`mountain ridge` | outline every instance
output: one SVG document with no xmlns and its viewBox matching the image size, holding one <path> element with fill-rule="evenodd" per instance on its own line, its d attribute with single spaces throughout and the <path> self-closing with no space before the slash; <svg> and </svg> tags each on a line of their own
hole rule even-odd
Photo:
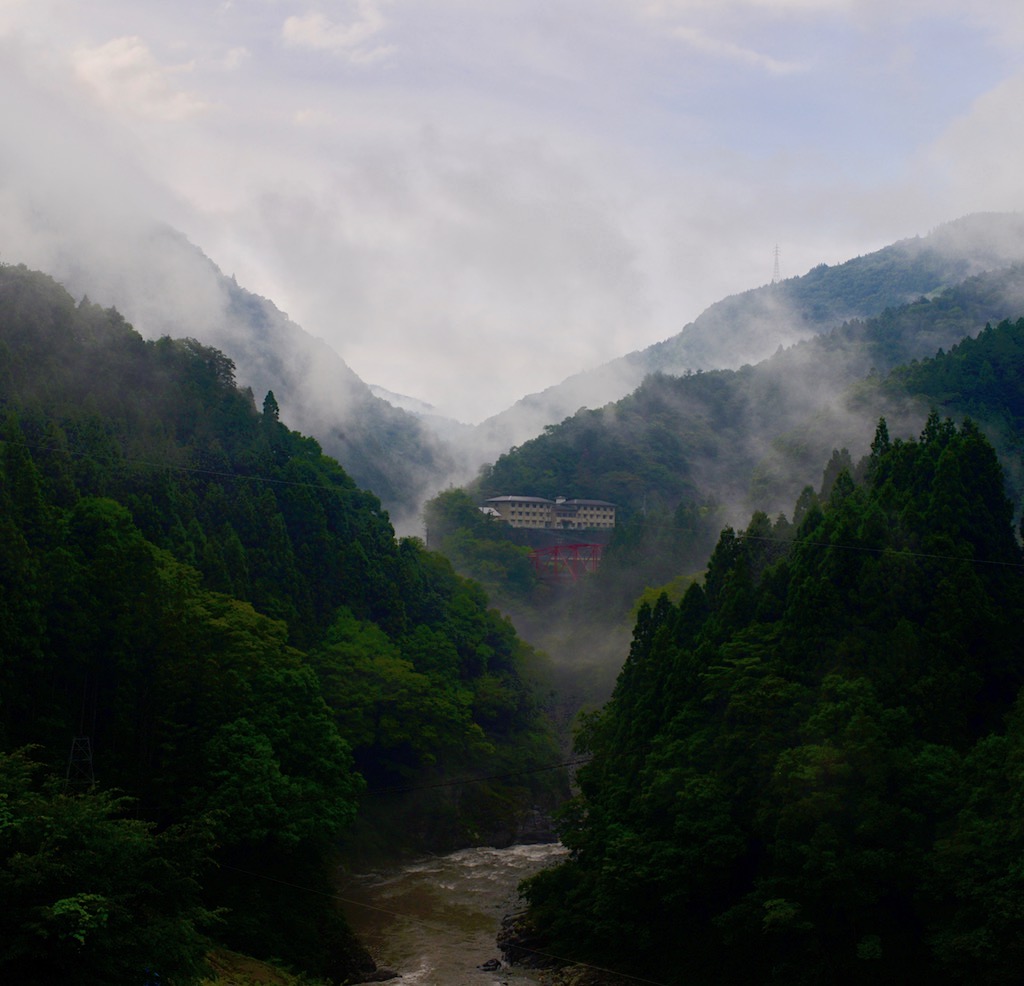
<svg viewBox="0 0 1024 986">
<path fill-rule="evenodd" d="M 316 437 L 361 486 L 378 494 L 401 533 L 419 533 L 421 505 L 441 488 L 469 481 L 481 467 L 585 407 L 601 407 L 634 391 L 649 374 L 739 367 L 804 338 L 837 328 L 845 319 L 877 315 L 882 307 L 935 292 L 975 272 L 1024 258 L 1024 220 L 1019 214 L 985 213 L 952 220 L 923 237 L 912 237 L 836 266 L 819 265 L 803 275 L 720 299 L 675 335 L 595 368 L 569 376 L 559 385 L 525 396 L 508 409 L 473 426 L 432 415 L 426 408 L 407 409 L 391 403 L 358 377 L 334 348 L 296 324 L 269 300 L 243 288 L 185 236 L 166 225 L 139 225 L 125 232 L 121 252 L 81 250 L 69 239 L 31 265 L 47 271 L 74 293 L 117 307 L 146 338 L 190 335 L 225 352 L 234 361 L 238 379 L 260 399 L 271 390 L 293 426 Z"/>
<path fill-rule="evenodd" d="M 84 249 L 73 233 L 53 247 L 26 251 L 30 267 L 46 271 L 76 297 L 90 299 L 115 308 L 146 338 L 191 336 L 224 352 L 234 363 L 239 383 L 251 388 L 258 402 L 271 390 L 292 426 L 317 437 L 327 453 L 338 459 L 359 485 L 379 495 L 398 526 L 416 516 L 421 500 L 457 466 L 449 449 L 412 415 L 375 396 L 335 349 L 297 324 L 268 299 L 245 289 L 182 233 L 163 223 L 143 223 L 122 228 L 119 251 Z"/>
<path fill-rule="evenodd" d="M 982 271 L 1024 260 L 1024 216 L 1018 213 L 976 213 L 946 222 L 924 236 L 913 236 L 831 267 L 821 263 L 803 275 L 733 294 L 709 306 L 677 334 L 589 370 L 569 376 L 561 383 L 524 397 L 513 406 L 475 426 L 482 447 L 496 454 L 542 432 L 546 425 L 558 423 L 582 408 L 597 408 L 628 395 L 649 373 L 660 372 L 676 375 L 695 370 L 732 369 L 767 358 L 779 348 L 842 325 L 843 321 L 874 316 L 889 308 L 941 290 Z M 822 295 L 826 289 L 833 294 L 839 284 L 839 303 Z"/>
</svg>

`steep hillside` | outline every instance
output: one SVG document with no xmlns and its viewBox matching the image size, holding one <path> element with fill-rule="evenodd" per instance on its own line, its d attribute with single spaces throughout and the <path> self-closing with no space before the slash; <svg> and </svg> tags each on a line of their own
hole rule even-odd
<svg viewBox="0 0 1024 986">
<path fill-rule="evenodd" d="M 916 440 L 894 437 L 880 421 L 868 457 L 852 472 L 842 469 L 824 498 L 804 498 L 794 508 L 795 525 L 756 513 L 744 531 L 723 530 L 704 579 L 674 605 L 664 596 L 641 609 L 613 699 L 578 733 L 578 752 L 591 758 L 578 774 L 579 794 L 562 817 L 568 861 L 529 882 L 533 947 L 665 984 L 1008 984 L 1018 981 L 1024 954 L 1021 935 L 1021 756 L 1024 751 L 1024 667 L 1018 637 L 1024 613 L 1024 562 L 995 453 L 969 421 L 960 428 L 932 414 Z"/>
<path fill-rule="evenodd" d="M 654 374 L 630 396 L 599 410 L 584 410 L 500 458 L 482 474 L 476 488 L 483 497 L 525 491 L 539 495 L 592 496 L 617 502 L 625 522 L 647 510 L 676 510 L 682 503 L 712 504 L 744 514 L 752 509 L 783 510 L 792 502 L 808 469 L 827 459 L 834 440 L 858 453 L 867 449 L 876 416 L 864 389 L 846 393 L 856 382 L 878 378 L 899 365 L 928 358 L 999 320 L 1016 317 L 1024 308 L 1024 267 L 1014 267 L 974 277 L 933 297 L 895 308 L 873 319 L 846 323 L 827 333 L 784 349 L 755 366 L 674 376 Z M 896 418 L 909 413 L 908 423 L 919 424 L 923 412 L 891 387 L 877 397 Z"/>
<path fill-rule="evenodd" d="M 375 491 L 401 531 L 418 531 L 422 501 L 451 482 L 467 481 L 483 463 L 537 435 L 582 407 L 597 408 L 631 393 L 649 373 L 679 374 L 752 364 L 797 341 L 948 287 L 979 271 L 994 270 L 1024 259 L 1024 221 L 1016 215 L 971 216 L 834 267 L 819 266 L 805 275 L 722 299 L 672 338 L 568 379 L 553 389 L 527 396 L 507 411 L 473 427 L 402 409 L 375 395 L 328 345 L 305 332 L 269 301 L 245 290 L 181 235 L 165 227 L 131 223 L 123 231 L 117 251 L 95 250 L 74 238 L 57 238 L 44 249 L 35 241 L 34 263 L 50 272 L 77 297 L 85 295 L 118 308 L 146 339 L 186 333 L 220 349 L 234 361 L 238 380 L 258 395 L 272 389 L 286 418 L 305 433 L 314 435 L 362 487 Z M 1007 299 L 1007 316 L 1017 308 L 1016 299 Z"/>
<path fill-rule="evenodd" d="M 333 349 L 298 326 L 269 301 L 242 288 L 181 234 L 162 225 L 126 225 L 116 252 L 95 249 L 71 236 L 55 241 L 51 249 L 34 249 L 34 266 L 42 267 L 78 298 L 86 297 L 115 308 L 146 338 L 188 335 L 222 351 L 233 361 L 239 383 L 260 396 L 273 389 L 286 420 L 305 433 L 316 436 L 327 453 L 336 458 L 360 486 L 377 494 L 398 524 L 415 517 L 425 495 L 442 486 L 456 465 L 446 443 L 434 437 L 414 416 L 375 396 Z M 5 248 L 5 259 L 22 259 L 13 244 Z"/>
<path fill-rule="evenodd" d="M 360 488 L 315 441 L 287 428 L 272 392 L 256 407 L 251 393 L 237 388 L 230 358 L 192 339 L 146 341 L 115 311 L 75 300 L 52 279 L 20 267 L 0 266 L 0 893 L 0 980 L 7 982 L 195 982 L 210 935 L 226 945 L 339 980 L 355 975 L 362 960 L 330 895 L 334 855 L 359 820 L 384 808 L 401 822 L 402 847 L 439 848 L 510 835 L 532 806 L 559 796 L 558 774 L 537 769 L 559 759 L 539 707 L 540 660 L 489 605 L 485 593 L 412 538 L 398 541 L 378 498 Z M 479 777 L 480 783 L 454 785 L 453 777 Z"/>
<path fill-rule="evenodd" d="M 557 386 L 523 398 L 514 407 L 476 426 L 476 442 L 484 458 L 490 458 L 540 433 L 549 424 L 558 423 L 581 408 L 597 408 L 628 395 L 651 373 L 677 374 L 737 367 L 762 361 L 780 348 L 831 330 L 846 321 L 870 317 L 957 284 L 975 274 L 1024 262 L 1024 218 L 1015 214 L 986 214 L 970 216 L 944 225 L 927 235 L 900 241 L 881 250 L 832 267 L 822 264 L 804 275 L 747 291 L 716 303 L 671 338 L 587 372 L 573 375 Z M 1005 298 L 1005 315 L 1016 315 L 1022 297 L 1018 294 Z"/>
<path fill-rule="evenodd" d="M 1024 287 L 1024 268 L 1016 267 L 972 277 L 957 287 L 795 345 L 754 366 L 680 376 L 652 375 L 633 395 L 599 410 L 582 411 L 498 459 L 469 491 L 476 500 L 509 492 L 603 498 L 619 504 L 618 525 L 598 573 L 569 595 L 524 592 L 520 558 L 499 542 L 502 534 L 460 521 L 454 492 L 434 500 L 427 512 L 462 530 L 438 529 L 460 567 L 508 585 L 509 610 L 522 634 L 557 658 L 563 694 L 577 693 L 584 704 L 608 694 L 628 642 L 628 615 L 646 588 L 668 586 L 677 597 L 703 569 L 723 524 L 740 524 L 753 510 L 788 514 L 807 483 L 826 494 L 839 471 L 867 452 L 879 414 L 886 416 L 895 434 L 916 434 L 933 405 L 958 418 L 972 414 L 996 446 L 1008 478 L 1008 493 L 1019 512 L 1024 500 L 1024 458 L 1019 429 L 1024 322 L 997 319 L 1016 318 L 1024 304 L 1007 305 Z"/>
</svg>

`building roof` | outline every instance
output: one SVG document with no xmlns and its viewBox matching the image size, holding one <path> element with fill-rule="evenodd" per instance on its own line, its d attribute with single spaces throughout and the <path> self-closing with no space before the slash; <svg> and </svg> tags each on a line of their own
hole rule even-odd
<svg viewBox="0 0 1024 986">
<path fill-rule="evenodd" d="M 541 504 L 578 507 L 583 506 L 599 506 L 616 507 L 614 503 L 605 500 L 579 498 L 567 499 L 560 497 L 555 500 L 542 497 L 526 495 L 503 495 L 487 499 L 485 503 L 525 502 Z"/>
<path fill-rule="evenodd" d="M 505 495 L 489 498 L 485 503 L 510 502 L 531 502 L 543 504 L 553 504 L 554 501 L 543 497 L 520 495 Z"/>
</svg>

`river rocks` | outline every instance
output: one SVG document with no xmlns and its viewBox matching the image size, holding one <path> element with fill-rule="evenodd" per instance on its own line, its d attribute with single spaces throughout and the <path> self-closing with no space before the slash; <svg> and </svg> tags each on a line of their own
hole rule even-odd
<svg viewBox="0 0 1024 986">
<path fill-rule="evenodd" d="M 497 938 L 498 947 L 509 964 L 535 969 L 548 968 L 562 964 L 558 959 L 545 953 L 546 942 L 542 934 L 530 920 L 526 911 L 521 911 L 506 916 L 502 922 L 502 926 Z"/>
<path fill-rule="evenodd" d="M 527 912 L 521 911 L 504 917 L 497 941 L 499 947 L 508 963 L 522 967 L 542 970 L 540 980 L 543 986 L 635 986 L 635 981 L 607 971 L 589 966 L 570 964 L 546 952 L 546 942 L 542 933 L 529 919 Z"/>
<path fill-rule="evenodd" d="M 363 984 L 383 982 L 401 978 L 401 974 L 394 970 L 385 968 L 377 968 L 364 979 L 354 986 L 365 986 Z"/>
<path fill-rule="evenodd" d="M 635 986 L 636 979 L 627 979 L 606 971 L 585 966 L 572 965 L 558 970 L 542 973 L 540 979 L 542 986 Z"/>
</svg>

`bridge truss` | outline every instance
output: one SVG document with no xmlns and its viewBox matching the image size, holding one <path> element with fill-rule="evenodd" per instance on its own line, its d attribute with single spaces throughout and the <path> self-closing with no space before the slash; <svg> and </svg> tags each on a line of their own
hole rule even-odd
<svg viewBox="0 0 1024 986">
<path fill-rule="evenodd" d="M 600 565 L 603 545 L 588 543 L 554 545 L 549 547 L 534 549 L 530 554 L 530 559 L 539 578 L 546 580 L 564 582 L 575 582 L 587 574 L 597 571 Z"/>
</svg>

